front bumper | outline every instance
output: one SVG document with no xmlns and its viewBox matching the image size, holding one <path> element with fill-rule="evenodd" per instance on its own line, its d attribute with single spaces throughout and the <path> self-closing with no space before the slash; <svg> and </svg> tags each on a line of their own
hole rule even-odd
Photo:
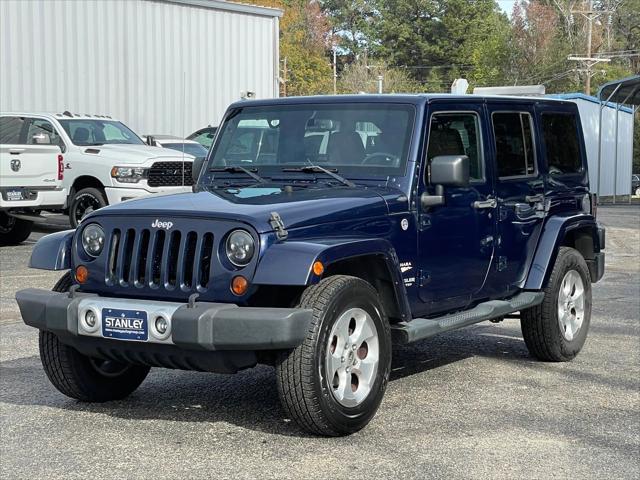
<svg viewBox="0 0 640 480">
<path fill-rule="evenodd" d="M 170 194 L 192 192 L 192 186 L 186 186 L 158 187 L 157 188 L 145 187 L 141 185 L 139 188 L 123 187 L 105 187 L 105 191 L 109 205 L 119 203 L 128 200 L 145 197 L 149 195 L 160 194 Z"/>
<path fill-rule="evenodd" d="M 93 294 L 77 293 L 73 294 L 30 288 L 16 292 L 16 297 L 24 323 L 35 328 L 54 333 L 60 341 L 75 348 L 85 355 L 165 367 L 231 373 L 257 364 L 257 352 L 287 349 L 297 347 L 305 338 L 312 315 L 312 310 L 299 309 L 241 307 L 231 304 L 196 302 L 192 305 L 166 302 L 133 300 L 103 297 Z M 171 333 L 166 340 L 152 339 L 150 334 L 149 341 L 143 342 L 105 338 L 100 335 L 87 333 L 79 320 L 79 313 L 85 305 L 112 305 L 116 308 L 121 308 L 124 303 L 136 309 L 144 308 L 151 312 L 162 311 L 167 314 L 171 327 Z"/>
</svg>

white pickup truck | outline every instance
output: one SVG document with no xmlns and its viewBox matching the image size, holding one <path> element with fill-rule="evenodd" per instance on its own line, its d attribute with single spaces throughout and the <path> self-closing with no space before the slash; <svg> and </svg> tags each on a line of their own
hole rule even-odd
<svg viewBox="0 0 640 480">
<path fill-rule="evenodd" d="M 17 244 L 29 236 L 34 221 L 42 211 L 63 211 L 68 213 L 71 225 L 75 228 L 86 214 L 107 205 L 155 193 L 177 193 L 191 190 L 193 157 L 168 149 L 148 146 L 132 131 L 122 123 L 105 116 L 93 115 L 79 115 L 66 112 L 60 114 L 0 113 L 0 245 Z"/>
</svg>

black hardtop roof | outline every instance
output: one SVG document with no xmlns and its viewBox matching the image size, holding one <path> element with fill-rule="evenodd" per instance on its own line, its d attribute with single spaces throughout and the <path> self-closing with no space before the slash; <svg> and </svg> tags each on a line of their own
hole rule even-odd
<svg viewBox="0 0 640 480">
<path fill-rule="evenodd" d="M 572 101 L 547 97 L 494 95 L 486 96 L 480 95 L 424 94 L 360 94 L 358 95 L 329 95 L 286 97 L 267 99 L 244 100 L 233 103 L 229 108 L 238 108 L 249 106 L 289 105 L 308 104 L 364 103 L 397 103 L 419 105 L 434 103 L 507 103 L 522 104 L 575 105 Z"/>
</svg>

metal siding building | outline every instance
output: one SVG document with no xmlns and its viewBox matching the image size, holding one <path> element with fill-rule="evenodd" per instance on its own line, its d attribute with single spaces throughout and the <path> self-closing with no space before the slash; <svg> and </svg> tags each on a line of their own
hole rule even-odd
<svg viewBox="0 0 640 480">
<path fill-rule="evenodd" d="M 616 162 L 616 137 L 615 133 L 616 113 L 616 105 L 611 103 L 603 106 L 602 119 L 602 137 L 600 179 L 600 192 L 598 192 L 598 147 L 600 103 L 597 98 L 578 93 L 573 93 L 553 96 L 572 101 L 578 105 L 584 134 L 589 167 L 590 189 L 601 197 L 624 196 L 630 196 L 633 154 L 633 132 L 634 118 L 632 110 L 626 107 L 620 107 L 618 114 L 617 160 Z M 616 179 L 614 193 L 614 177 Z"/>
<path fill-rule="evenodd" d="M 210 124 L 217 125 L 227 106 L 241 98 L 241 92 L 255 92 L 255 98 L 270 98 L 278 95 L 278 43 L 280 10 L 237 4 L 216 0 L 1 0 L 0 5 L 0 111 L 36 111 L 102 114 L 120 119 L 139 133 L 183 135 Z"/>
</svg>

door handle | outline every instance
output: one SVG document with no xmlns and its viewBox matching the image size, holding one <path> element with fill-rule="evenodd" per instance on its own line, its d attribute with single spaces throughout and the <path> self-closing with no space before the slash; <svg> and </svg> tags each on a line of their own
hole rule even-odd
<svg viewBox="0 0 640 480">
<path fill-rule="evenodd" d="M 495 198 L 491 198 L 481 201 L 475 201 L 473 204 L 473 208 L 478 209 L 492 209 L 497 207 L 497 201 Z"/>
<path fill-rule="evenodd" d="M 25 149 L 9 149 L 9 153 L 12 155 L 18 155 L 25 151 Z"/>
</svg>

